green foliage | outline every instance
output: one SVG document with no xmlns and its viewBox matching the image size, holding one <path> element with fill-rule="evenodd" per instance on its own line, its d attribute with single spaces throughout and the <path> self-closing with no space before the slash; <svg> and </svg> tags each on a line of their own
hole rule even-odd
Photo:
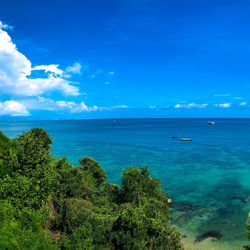
<svg viewBox="0 0 250 250">
<path fill-rule="evenodd" d="M 8 152 L 11 147 L 15 145 L 14 144 L 12 140 L 10 139 L 5 135 L 4 135 L 2 131 L 0 131 L 0 159 L 4 159 L 8 156 Z"/>
<path fill-rule="evenodd" d="M 95 185 L 98 187 L 102 186 L 106 180 L 107 178 L 107 176 L 105 172 L 102 168 L 97 161 L 90 157 L 84 157 L 84 158 L 79 160 L 80 164 L 84 167 L 84 169 L 87 173 L 91 174 L 95 182 Z"/>
<path fill-rule="evenodd" d="M 65 243 L 64 248 L 72 250 L 78 249 L 91 250 L 95 249 L 93 244 L 93 240 L 92 235 L 93 232 L 91 224 L 85 223 L 84 226 L 82 226 L 72 234 L 71 235 L 68 241 Z"/>
<path fill-rule="evenodd" d="M 118 185 L 110 183 L 104 183 L 102 193 L 102 195 L 108 199 L 109 201 L 118 203 L 120 198 L 119 195 L 120 197 L 120 187 Z"/>
<path fill-rule="evenodd" d="M 52 249 L 58 249 L 51 241 L 49 237 L 47 232 L 43 229 L 42 224 L 44 220 L 44 214 L 40 211 L 33 211 L 28 209 L 21 211 L 17 216 L 15 207 L 8 202 L 4 200 L 0 200 L 0 249 L 39 249 L 43 250 Z"/>
<path fill-rule="evenodd" d="M 76 229 L 80 228 L 83 223 L 87 222 L 90 217 L 91 217 L 92 211 L 92 204 L 89 202 L 85 200 L 72 198 L 73 199 L 67 199 L 65 202 L 65 221 L 67 232 L 73 233 Z"/>
<path fill-rule="evenodd" d="M 125 169 L 122 176 L 122 182 L 121 193 L 123 201 L 124 202 L 136 202 L 138 203 L 141 197 L 151 197 L 160 198 L 164 197 L 164 193 L 162 192 L 161 191 L 161 187 L 160 180 L 151 177 L 147 167 L 132 167 Z"/>
<path fill-rule="evenodd" d="M 128 203 L 124 206 L 122 206 L 122 210 L 112 229 L 113 238 L 113 242 L 116 249 L 182 249 L 182 246 L 180 242 L 180 236 L 178 232 L 175 228 L 170 225 L 168 216 L 166 211 L 158 211 L 159 204 L 155 208 L 156 201 L 143 198 L 139 203 L 139 205 Z"/>
<path fill-rule="evenodd" d="M 92 195 L 94 188 L 94 186 L 88 181 L 88 177 L 82 167 L 73 167 L 72 164 L 69 168 L 69 166 L 58 171 L 59 176 L 58 177 L 58 181 L 57 190 L 55 190 L 57 193 L 65 198 L 80 198 L 84 199 Z"/>
<path fill-rule="evenodd" d="M 106 174 L 97 161 L 88 156 L 79 160 L 80 166 L 75 167 L 64 157 L 55 160 L 50 153 L 52 140 L 43 129 L 33 129 L 14 140 L 8 138 L 1 133 L 0 134 L 0 249 L 136 249 L 181 249 L 180 236 L 177 230 L 171 226 L 168 202 L 159 180 L 152 177 L 146 167 L 132 167 L 125 170 L 122 175 L 122 187 L 106 182 L 107 178 Z"/>
<path fill-rule="evenodd" d="M 21 174 L 28 176 L 36 176 L 39 178 L 43 178 L 42 173 L 48 169 L 52 160 L 50 154 L 52 140 L 46 132 L 42 129 L 38 128 L 34 128 L 20 136 L 18 139 L 18 144 L 17 156 L 19 165 L 14 169 Z"/>
<path fill-rule="evenodd" d="M 8 175 L 4 177 L 1 181 L 0 187 L 0 191 L 1 197 L 8 200 L 12 202 L 12 203 L 16 208 L 21 209 L 26 207 L 33 208 L 37 208 L 41 207 L 47 197 L 46 193 L 45 193 L 41 190 L 39 181 L 33 178 L 29 178 L 18 174 L 11 177 Z"/>
<path fill-rule="evenodd" d="M 248 219 L 246 223 L 247 227 L 247 237 L 250 242 L 250 211 L 248 214 Z M 250 244 L 247 244 L 249 245 L 245 247 L 245 249 L 250 250 Z"/>
<path fill-rule="evenodd" d="M 249 211 L 247 223 L 248 236 L 248 240 L 250 240 L 250 213 Z"/>
<path fill-rule="evenodd" d="M 10 139 L 1 132 L 3 131 L 0 131 L 0 178 L 5 175 L 11 173 L 13 169 L 15 158 L 15 154 L 12 152 L 15 150 L 16 144 L 16 139 L 12 140 Z"/>
<path fill-rule="evenodd" d="M 23 207 L 36 208 L 40 208 L 48 198 L 51 192 L 53 183 L 53 171 L 51 167 L 52 158 L 50 152 L 52 140 L 43 129 L 32 129 L 31 131 L 24 133 L 17 140 L 17 145 L 15 150 L 10 149 L 8 159 L 5 165 L 12 169 L 12 171 L 2 177 L 0 185 L 0 197 L 11 201 L 18 209 L 22 209 Z"/>
</svg>

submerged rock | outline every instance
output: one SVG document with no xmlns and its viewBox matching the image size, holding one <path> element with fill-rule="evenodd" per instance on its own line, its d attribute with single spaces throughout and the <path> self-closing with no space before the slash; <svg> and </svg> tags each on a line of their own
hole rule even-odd
<svg viewBox="0 0 250 250">
<path fill-rule="evenodd" d="M 244 203 L 250 203 L 250 196 L 249 196 L 244 199 Z"/>
<path fill-rule="evenodd" d="M 195 243 L 200 242 L 210 237 L 215 239 L 219 239 L 217 240 L 221 239 L 222 235 L 223 234 L 218 231 L 212 230 L 213 231 L 209 231 L 196 237 L 195 242 Z"/>
<path fill-rule="evenodd" d="M 175 210 L 185 212 L 192 211 L 196 209 L 197 207 L 197 206 L 190 203 L 186 201 L 182 201 L 180 202 L 175 202 L 174 205 L 173 203 L 171 207 Z"/>
<path fill-rule="evenodd" d="M 242 201 L 244 203 L 250 203 L 250 196 L 246 197 L 244 197 L 244 198 L 238 195 L 235 195 L 234 198 L 235 199 Z"/>
</svg>

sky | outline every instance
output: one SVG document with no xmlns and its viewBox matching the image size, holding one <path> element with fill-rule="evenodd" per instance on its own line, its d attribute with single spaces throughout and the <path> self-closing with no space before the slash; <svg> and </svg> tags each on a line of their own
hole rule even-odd
<svg viewBox="0 0 250 250">
<path fill-rule="evenodd" d="M 42 0 L 0 0 L 0 120 L 9 120 L 123 118 L 239 117 L 250 118 L 250 2 L 246 0 L 206 0 L 200 1 L 188 0 L 163 1 L 157 0 Z"/>
</svg>

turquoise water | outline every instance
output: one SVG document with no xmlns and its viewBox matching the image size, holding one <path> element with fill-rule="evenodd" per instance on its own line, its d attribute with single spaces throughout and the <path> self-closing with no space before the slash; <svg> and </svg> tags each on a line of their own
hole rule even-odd
<svg viewBox="0 0 250 250">
<path fill-rule="evenodd" d="M 239 249 L 247 243 L 245 235 L 247 214 L 250 210 L 250 119 L 214 119 L 215 125 L 208 125 L 206 119 L 120 119 L 116 120 L 43 121 L 0 122 L 0 129 L 10 137 L 18 135 L 34 127 L 42 127 L 54 138 L 53 145 L 53 152 L 57 157 L 65 155 L 76 165 L 81 157 L 88 155 L 99 161 L 106 171 L 111 182 L 120 183 L 121 171 L 128 166 L 143 165 L 149 166 L 154 176 L 161 179 L 164 187 L 168 192 L 168 196 L 175 202 L 172 208 L 173 222 L 179 227 L 182 234 L 184 243 L 192 249 Z M 223 234 L 221 239 L 214 240 L 208 239 L 198 243 L 194 243 L 196 237 L 210 230 L 216 230 Z M 171 136 L 188 137 L 194 138 L 192 142 L 182 142 L 177 139 L 172 139 Z"/>
</svg>

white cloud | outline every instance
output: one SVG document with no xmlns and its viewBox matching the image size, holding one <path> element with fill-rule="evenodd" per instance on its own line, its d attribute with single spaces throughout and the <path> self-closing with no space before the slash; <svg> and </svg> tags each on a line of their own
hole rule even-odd
<svg viewBox="0 0 250 250">
<path fill-rule="evenodd" d="M 111 82 L 107 81 L 103 83 L 106 85 L 109 85 L 110 83 Z"/>
<path fill-rule="evenodd" d="M 28 111 L 25 106 L 21 103 L 16 101 L 7 101 L 0 103 L 0 115 L 20 116 L 28 116 L 30 115 Z"/>
<path fill-rule="evenodd" d="M 232 104 L 230 103 L 224 103 L 220 104 L 216 104 L 213 106 L 215 106 L 223 108 L 230 108 Z"/>
<path fill-rule="evenodd" d="M 242 102 L 238 105 L 241 106 L 246 106 L 247 104 L 247 102 Z"/>
<path fill-rule="evenodd" d="M 126 105 L 114 105 L 116 106 L 111 106 L 108 108 L 109 110 L 116 109 L 126 109 L 130 108 Z"/>
<path fill-rule="evenodd" d="M 109 77 L 110 76 L 114 76 L 115 72 L 113 71 L 109 71 L 111 72 L 108 72 Z"/>
<path fill-rule="evenodd" d="M 70 101 L 58 100 L 60 101 L 55 101 L 49 98 L 39 97 L 38 95 L 38 98 L 34 99 L 30 99 L 21 101 L 22 104 L 31 110 L 50 110 L 55 111 L 64 110 L 68 111 L 72 113 L 79 113 L 83 112 L 100 111 L 106 110 L 123 109 L 128 108 L 128 106 L 124 105 L 120 105 L 105 107 L 99 107 L 95 105 L 93 106 L 87 106 L 84 101 L 78 103 Z"/>
<path fill-rule="evenodd" d="M 240 100 L 245 99 L 242 97 L 236 97 L 233 99 Z"/>
<path fill-rule="evenodd" d="M 82 66 L 80 63 L 77 62 L 75 63 L 71 66 L 68 66 L 65 71 L 69 73 L 79 74 L 80 76 L 81 72 Z"/>
<path fill-rule="evenodd" d="M 59 67 L 59 65 L 51 64 L 50 65 L 46 65 L 34 66 L 36 67 L 32 68 L 32 72 L 34 70 L 44 70 L 46 72 L 50 72 L 56 75 L 62 76 L 63 72 L 64 73 L 61 69 L 57 68 Z"/>
<path fill-rule="evenodd" d="M 219 97 L 223 97 L 230 96 L 232 95 L 228 93 L 226 94 L 214 94 L 214 96 Z"/>
<path fill-rule="evenodd" d="M 62 109 L 67 109 L 71 112 L 73 113 L 77 113 L 85 111 L 89 112 L 90 111 L 96 111 L 101 109 L 103 109 L 96 106 L 90 107 L 87 106 L 83 100 L 81 103 L 70 102 L 64 101 L 56 101 L 55 104 L 58 107 Z"/>
<path fill-rule="evenodd" d="M 177 104 L 173 107 L 176 108 L 178 109 L 179 108 L 188 108 L 186 109 L 193 108 L 205 108 L 209 105 L 207 104 L 201 104 L 192 103 L 188 104 Z"/>
<path fill-rule="evenodd" d="M 12 30 L 13 28 L 13 27 L 3 23 L 3 22 L 0 21 L 0 29 L 4 29 L 7 30 L 8 29 Z"/>
<path fill-rule="evenodd" d="M 101 75 L 103 71 L 102 69 L 98 69 L 100 70 L 96 70 L 95 72 L 88 76 L 88 77 L 93 79 L 94 78 L 98 77 L 98 75 Z"/>
<path fill-rule="evenodd" d="M 13 95 L 32 96 L 40 95 L 48 92 L 57 91 L 61 92 L 65 95 L 79 95 L 79 89 L 71 84 L 72 82 L 62 77 L 63 71 L 58 68 L 58 65 L 50 64 L 52 65 L 44 65 L 36 66 L 32 69 L 30 61 L 21 53 L 17 50 L 16 45 L 12 42 L 11 38 L 7 32 L 3 30 L 3 25 L 1 22 L 0 31 L 0 92 Z M 44 78 L 32 78 L 30 77 L 32 70 L 39 70 L 37 69 L 47 72 L 51 72 L 48 77 Z"/>
</svg>

